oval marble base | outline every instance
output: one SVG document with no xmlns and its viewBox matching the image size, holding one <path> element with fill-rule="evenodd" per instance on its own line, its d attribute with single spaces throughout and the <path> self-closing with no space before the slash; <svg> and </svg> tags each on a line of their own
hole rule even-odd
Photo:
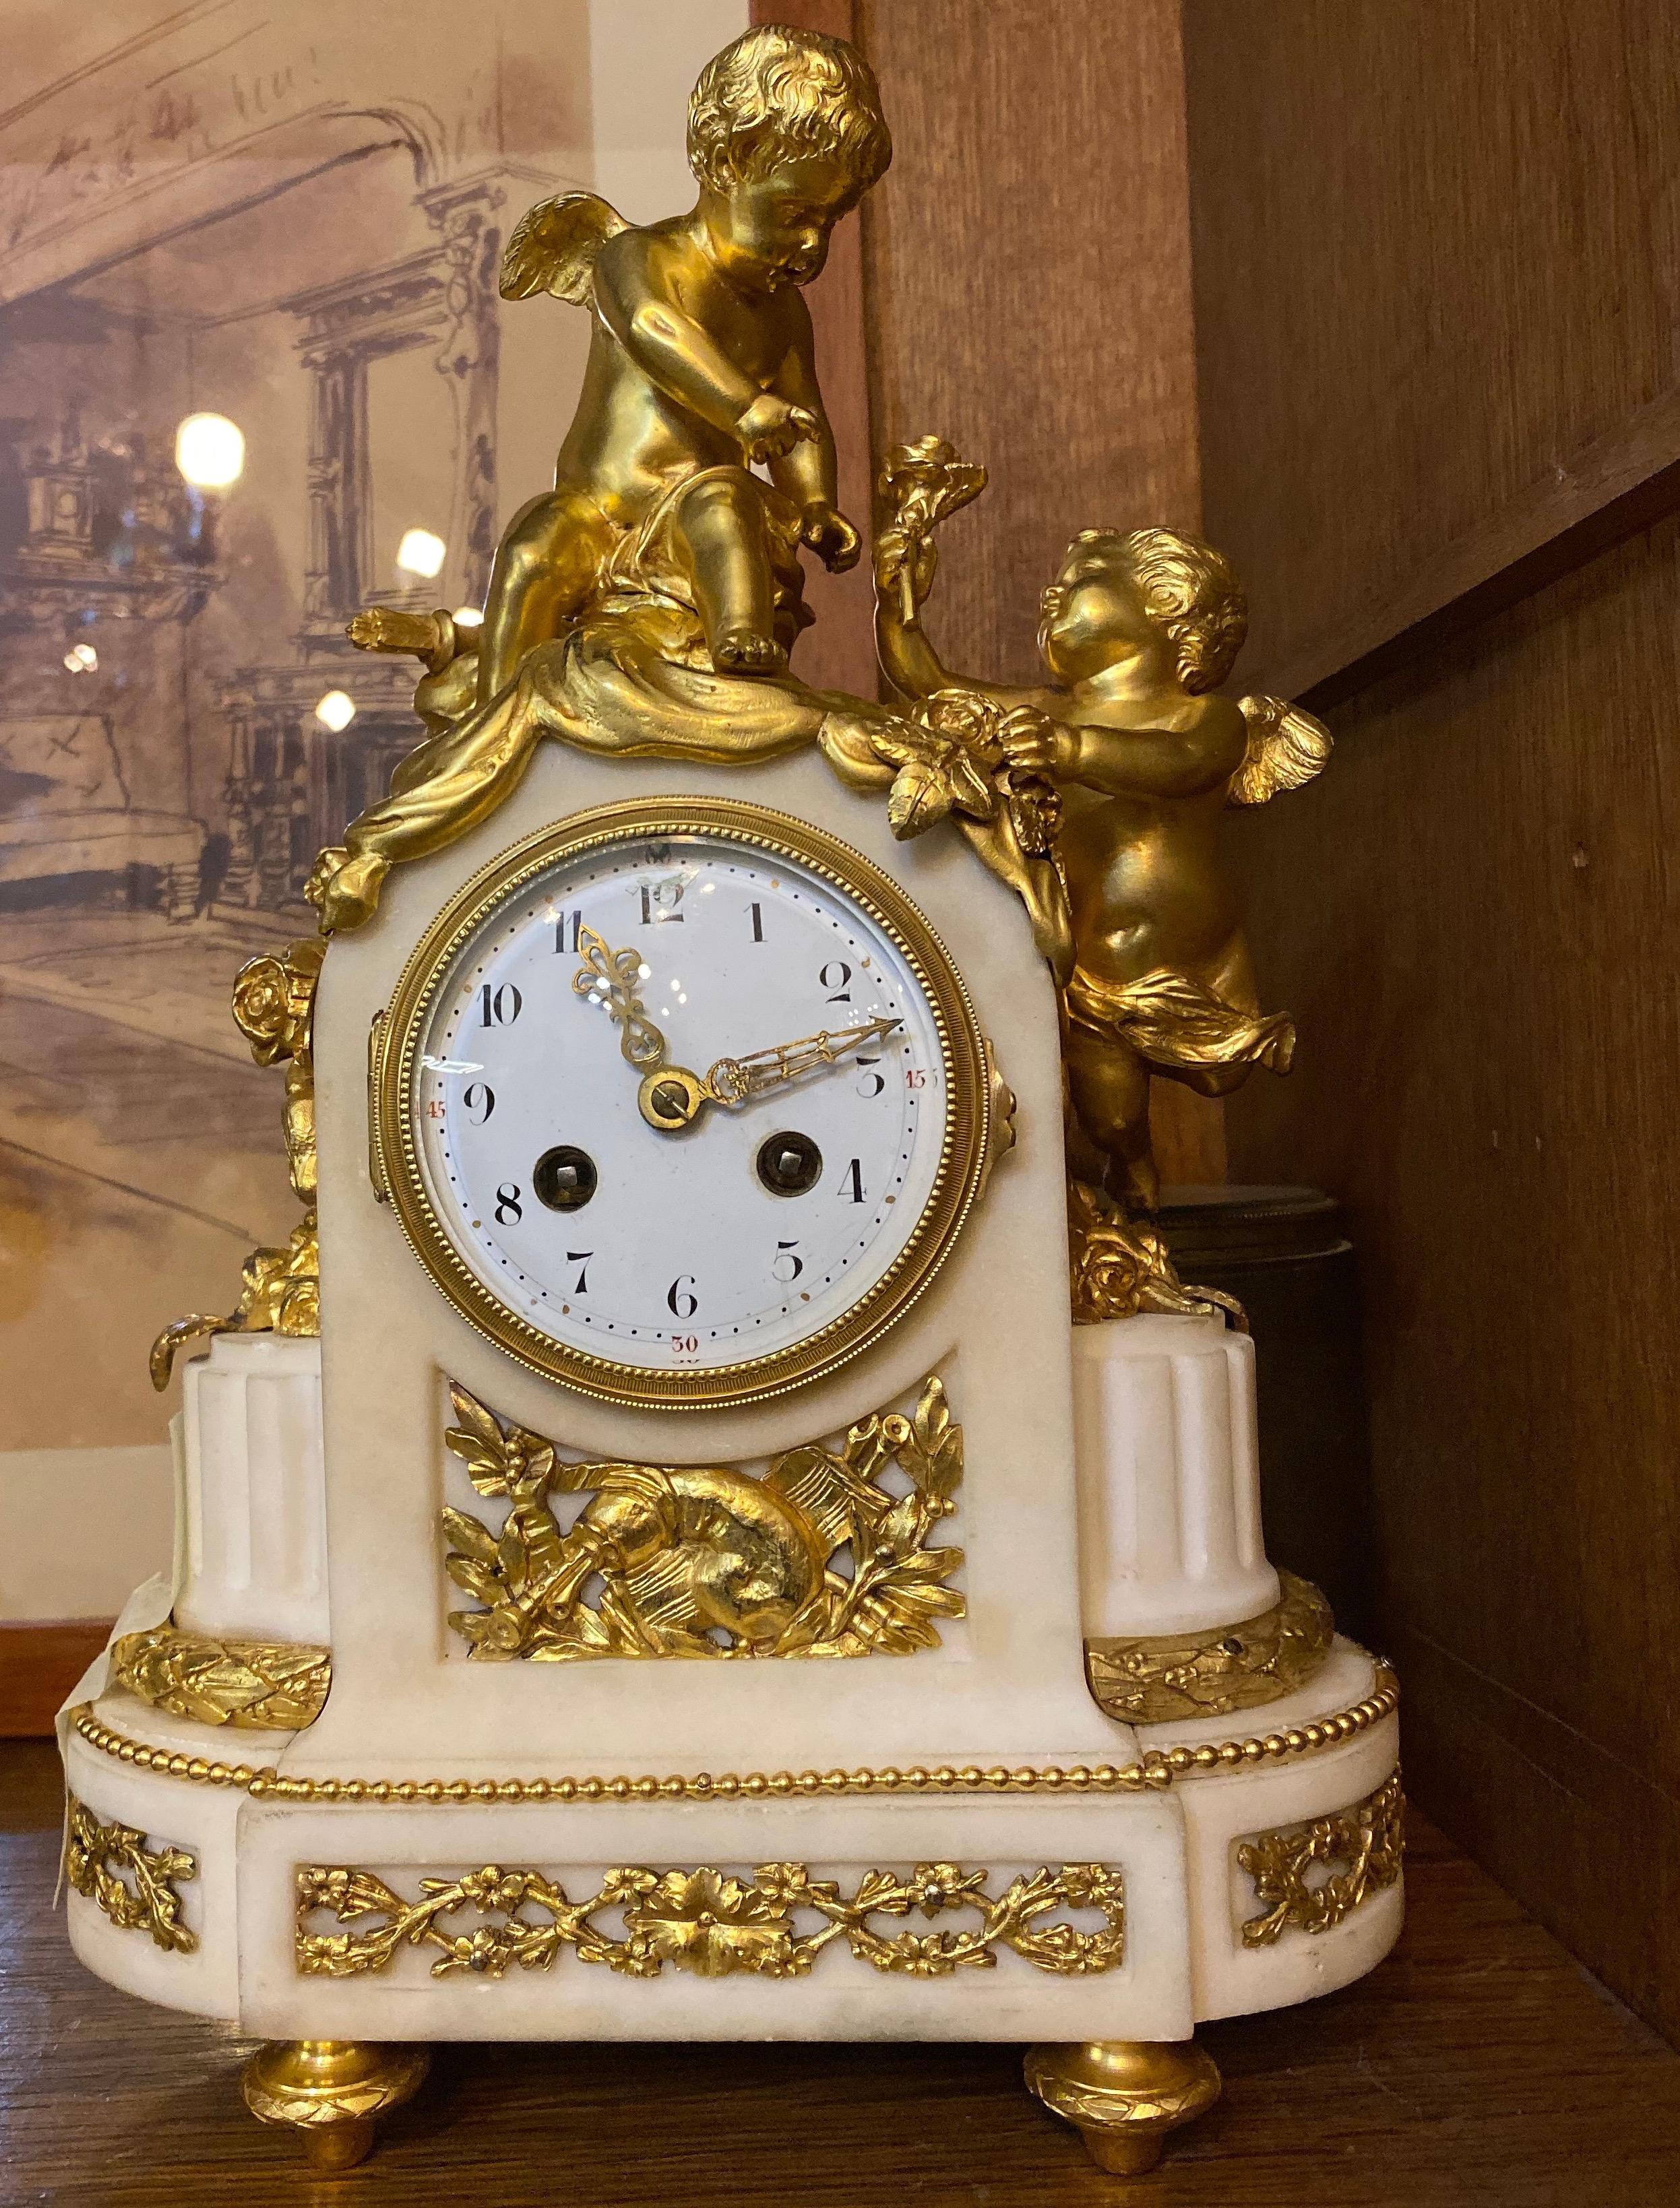
<svg viewBox="0 0 1680 2208">
<path fill-rule="evenodd" d="M 97 1817 L 191 1857 L 179 1897 L 195 1950 L 166 1953 L 77 1892 L 69 1897 L 71 1940 L 87 1966 L 126 1990 L 275 2039 L 852 2038 L 1175 2041 L 1200 2019 L 1282 2006 L 1352 1981 L 1386 1954 L 1400 1929 L 1395 1715 L 1369 1655 L 1340 1641 L 1316 1679 L 1265 1712 L 1265 1732 L 1246 1736 L 1227 1719 L 1147 1728 L 1106 1773 L 1070 1757 L 991 1773 L 982 1743 L 896 1775 L 891 1791 L 844 1791 L 813 1775 L 780 1791 L 718 1773 L 679 1798 L 605 1771 L 573 1799 L 552 1799 L 562 1775 L 432 1766 L 407 1773 L 378 1762 L 333 1782 L 285 1780 L 285 1736 L 233 1744 L 225 1731 L 160 1715 L 122 1693 L 100 1699 L 99 1744 L 72 1725 L 66 1747 L 70 1788 Z M 441 1779 L 465 1799 L 390 1799 L 396 1785 Z M 177 1775 L 126 1761 L 153 1741 Z M 518 1775 L 523 1798 L 497 1800 L 495 1781 Z M 1336 1907 L 1310 1897 L 1338 1879 Z M 1101 1917 L 1108 1943 L 1081 1946 Z M 990 1966 L 962 1965 L 980 1947 Z"/>
</svg>

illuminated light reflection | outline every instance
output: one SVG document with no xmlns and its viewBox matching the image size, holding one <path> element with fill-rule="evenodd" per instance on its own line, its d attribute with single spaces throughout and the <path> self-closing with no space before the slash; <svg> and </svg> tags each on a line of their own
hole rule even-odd
<svg viewBox="0 0 1680 2208">
<path fill-rule="evenodd" d="M 403 534 L 396 555 L 396 565 L 405 572 L 423 579 L 435 578 L 441 570 L 447 553 L 446 542 L 432 531 L 421 528 L 411 528 Z"/>
<path fill-rule="evenodd" d="M 65 655 L 63 663 L 67 670 L 74 674 L 96 670 L 99 665 L 98 653 L 94 647 L 84 642 L 73 646 Z"/>
<path fill-rule="evenodd" d="M 357 709 L 353 700 L 342 689 L 333 689 L 325 693 L 317 703 L 315 711 L 315 718 L 333 733 L 343 731 L 355 717 Z"/>
<path fill-rule="evenodd" d="M 457 627 L 465 628 L 475 627 L 482 625 L 483 616 L 482 609 L 472 606 L 464 606 L 454 609 L 452 617 Z"/>
<path fill-rule="evenodd" d="M 175 462 L 181 475 L 190 485 L 205 489 L 225 489 L 237 481 L 244 466 L 245 438 L 237 424 L 221 414 L 203 412 L 189 415 L 178 424 L 175 444 Z"/>
</svg>

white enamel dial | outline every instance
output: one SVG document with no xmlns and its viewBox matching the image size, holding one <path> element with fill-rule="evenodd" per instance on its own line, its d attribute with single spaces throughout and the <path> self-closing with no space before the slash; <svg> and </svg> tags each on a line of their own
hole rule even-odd
<svg viewBox="0 0 1680 2208">
<path fill-rule="evenodd" d="M 614 1395 L 681 1373 L 726 1379 L 733 1367 L 791 1373 L 789 1359 L 883 1299 L 927 1241 L 936 1193 L 949 1215 L 957 1121 L 975 1118 L 967 1035 L 951 1035 L 953 976 L 928 974 L 931 933 L 919 949 L 873 897 L 807 857 L 701 825 L 651 834 L 637 831 L 575 842 L 486 902 L 437 965 L 412 1024 L 406 1084 L 407 1149 L 430 1219 L 466 1280 L 478 1323 L 493 1309 L 514 1322 L 515 1346 L 551 1345 L 561 1377 L 587 1377 L 597 1360 L 616 1370 Z M 657 1124 L 659 1096 L 673 1108 L 686 1095 L 690 1119 L 674 1129 Z"/>
</svg>

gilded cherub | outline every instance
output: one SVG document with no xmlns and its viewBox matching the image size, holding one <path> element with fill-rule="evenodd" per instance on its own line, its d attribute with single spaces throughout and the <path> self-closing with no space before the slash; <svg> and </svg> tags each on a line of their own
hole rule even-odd
<svg viewBox="0 0 1680 2208">
<path fill-rule="evenodd" d="M 858 558 L 859 533 L 837 509 L 834 443 L 817 382 L 810 318 L 799 291 L 822 270 L 832 228 L 888 166 L 891 144 L 869 66 L 843 40 L 766 25 L 741 37 L 705 67 L 690 102 L 688 146 L 699 195 L 688 214 L 633 229 L 593 194 L 571 194 L 531 208 L 508 241 L 501 288 L 511 298 L 545 291 L 591 310 L 592 342 L 575 416 L 558 459 L 555 487 L 517 513 L 497 552 L 481 625 L 381 606 L 357 615 L 347 633 L 363 648 L 416 655 L 427 669 L 415 701 L 429 735 L 394 770 L 390 785 L 320 857 L 308 891 L 329 933 L 367 923 L 392 865 L 441 849 L 504 802 L 545 737 L 610 756 L 674 756 L 740 765 L 818 745 L 844 778 L 868 786 L 950 747 L 903 726 L 873 702 L 812 689 L 785 671 L 789 649 L 804 623 L 801 547 L 842 570 Z"/>
<path fill-rule="evenodd" d="M 501 290 L 510 298 L 545 291 L 591 310 L 591 345 L 575 417 L 558 457 L 555 489 L 528 502 L 510 525 L 495 557 L 479 641 L 477 695 L 482 705 L 502 691 L 531 648 L 555 637 L 612 577 L 615 563 L 649 552 L 687 588 L 717 672 L 779 673 L 800 615 L 797 548 L 807 545 L 833 570 L 849 568 L 860 554 L 859 532 L 837 508 L 835 447 L 818 383 L 810 317 L 800 290 L 822 272 L 832 229 L 887 169 L 891 145 L 872 71 L 851 45 L 817 33 L 770 24 L 748 31 L 706 65 L 690 101 L 687 147 L 700 191 L 693 210 L 645 227 L 630 227 L 594 195 L 575 193 L 534 207 L 516 228 L 505 256 Z M 766 463 L 768 485 L 749 471 Z"/>
<path fill-rule="evenodd" d="M 1185 1307 L 1154 1223 L 1160 1184 L 1149 1139 L 1149 1082 L 1164 1076 L 1209 1097 L 1227 1095 L 1258 1065 L 1287 1071 L 1295 1040 L 1290 1018 L 1261 1012 L 1237 901 L 1219 854 L 1220 817 L 1227 805 L 1253 805 L 1311 779 L 1326 762 L 1331 738 L 1318 721 L 1276 699 L 1219 697 L 1246 633 L 1246 602 L 1228 562 L 1200 540 L 1166 529 L 1082 531 L 1041 598 L 1038 645 L 1048 681 L 1023 688 L 950 675 L 929 645 L 919 618 L 935 564 L 931 537 L 889 527 L 877 548 L 877 637 L 883 665 L 899 690 L 924 701 L 956 690 L 1004 708 L 997 740 L 1017 771 L 1046 777 L 1064 794 L 1065 812 L 1053 856 L 1065 883 L 1071 930 L 1071 970 L 1063 976 L 1076 1238 L 1076 1302 L 1083 1316 L 1114 1316 L 1117 1299 L 1134 1308 Z M 1093 1248 L 1081 1299 L 1081 1234 L 1119 1243 Z"/>
</svg>

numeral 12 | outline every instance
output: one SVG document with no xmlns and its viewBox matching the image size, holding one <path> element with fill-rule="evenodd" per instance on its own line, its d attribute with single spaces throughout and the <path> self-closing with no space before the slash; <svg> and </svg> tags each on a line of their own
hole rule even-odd
<svg viewBox="0 0 1680 2208">
<path fill-rule="evenodd" d="M 664 922 L 682 923 L 687 916 L 676 909 L 683 897 L 685 884 L 681 880 L 671 879 L 652 885 L 639 885 L 641 911 L 641 923 L 645 926 Z"/>
</svg>

